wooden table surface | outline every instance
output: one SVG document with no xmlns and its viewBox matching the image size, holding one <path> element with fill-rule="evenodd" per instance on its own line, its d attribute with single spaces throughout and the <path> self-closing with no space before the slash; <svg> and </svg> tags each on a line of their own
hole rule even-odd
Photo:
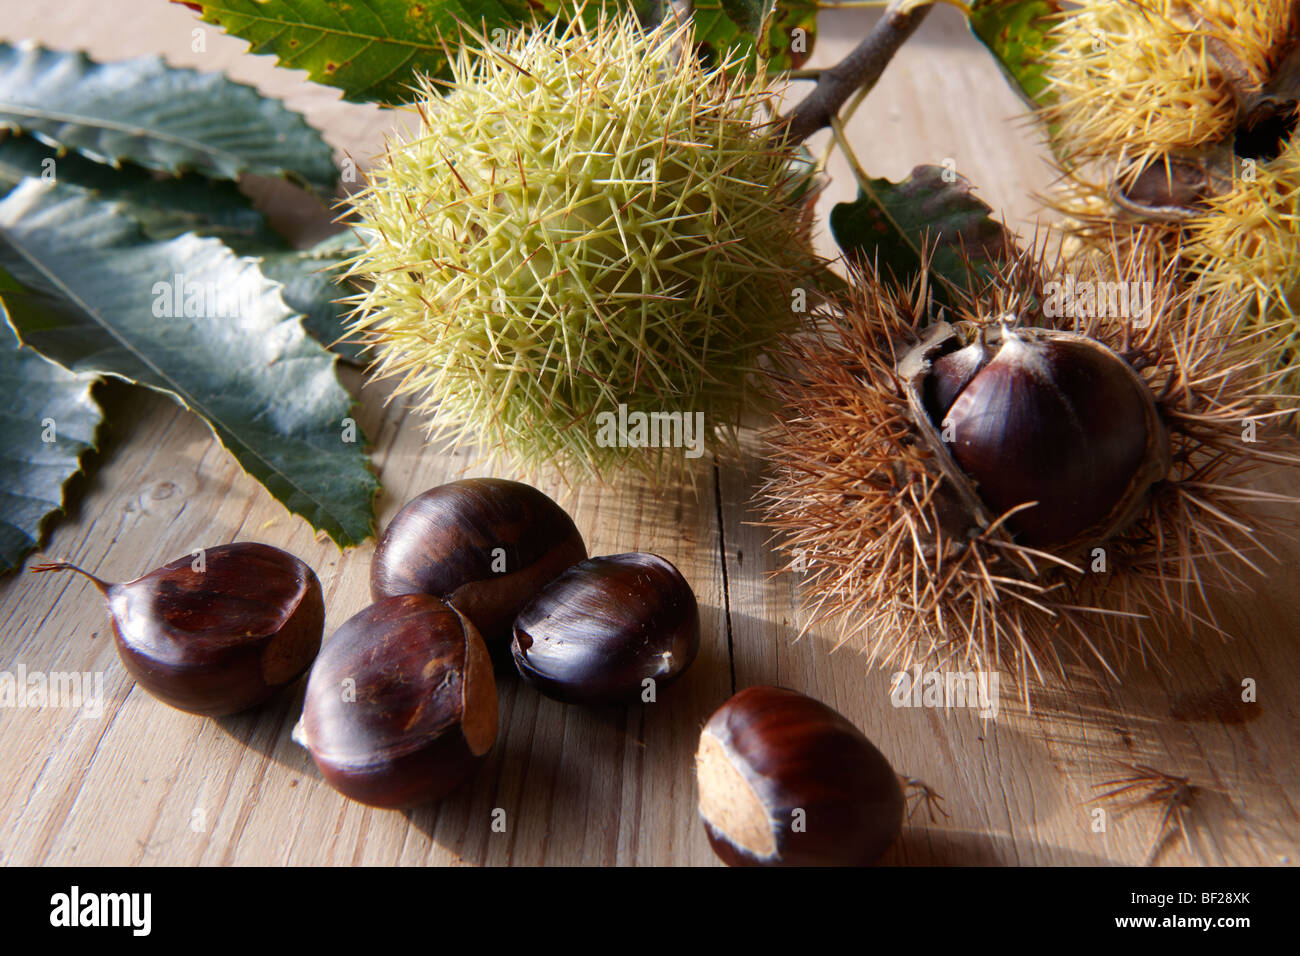
<svg viewBox="0 0 1300 956">
<path fill-rule="evenodd" d="M 368 809 L 331 791 L 290 736 L 302 691 L 252 714 L 212 721 L 170 710 L 135 687 L 118 662 L 98 594 L 78 576 L 17 574 L 0 582 L 0 670 L 102 672 L 106 705 L 98 718 L 58 708 L 0 710 L 0 862 L 44 864 L 715 864 L 696 814 L 692 759 L 700 726 L 733 689 L 768 682 L 793 687 L 831 704 L 865 730 L 899 771 L 923 779 L 943 795 L 949 818 L 913 815 L 885 862 L 901 864 L 1142 864 L 1159 829 L 1159 807 L 1110 814 L 1104 832 L 1094 831 L 1099 783 L 1121 774 L 1116 762 L 1142 763 L 1187 778 L 1198 790 L 1187 815 L 1188 843 L 1169 842 L 1157 861 L 1163 864 L 1283 864 L 1296 861 L 1300 835 L 1300 776 L 1296 764 L 1300 676 L 1300 544 L 1283 538 L 1254 595 L 1224 595 L 1218 607 L 1237 639 L 1182 647 L 1168 655 L 1165 670 L 1130 668 L 1122 685 L 1098 686 L 1085 676 L 1036 696 L 1031 714 L 1005 693 L 999 717 L 890 706 L 887 674 L 869 670 L 852 646 L 831 653 L 830 637 L 815 632 L 794 643 L 801 620 L 792 581 L 768 574 L 777 565 L 748 505 L 762 465 L 752 454 L 740 465 L 704 466 L 694 488 L 655 492 L 634 481 L 567 488 L 552 474 L 535 480 L 572 512 L 594 554 L 651 549 L 675 562 L 695 588 L 703 615 L 703 649 L 691 671 L 653 704 L 606 713 L 558 704 L 511 680 L 501 681 L 501 739 L 474 780 L 439 805 L 407 813 Z M 143 390 L 114 383 L 98 389 L 107 417 L 89 477 L 80 478 L 43 553 L 71 559 L 110 580 L 126 580 L 198 547 L 240 539 L 264 540 L 302 556 L 322 577 L 328 611 L 327 634 L 368 602 L 367 574 L 374 543 L 341 554 L 245 476 L 197 418 Z M 1033 191 L 1047 188 L 1052 176 L 1023 110 L 954 10 L 941 6 L 897 59 L 852 123 L 852 139 L 871 174 L 902 177 L 917 163 L 951 160 L 1015 227 L 1032 226 Z M 394 120 L 375 108 L 351 105 L 209 27 L 204 52 L 192 51 L 193 15 L 161 0 L 40 4 L 2 0 L 2 35 L 114 58 L 158 52 L 175 64 L 228 72 L 303 111 L 339 151 L 363 161 L 376 153 Z M 377 506 L 383 523 L 412 495 L 447 480 L 487 472 L 469 453 L 448 454 L 425 446 L 417 419 L 351 374 L 384 489 Z M 875 12 L 825 12 L 814 66 L 833 62 L 875 20 Z M 325 222 L 284 190 L 257 186 L 265 210 L 305 240 L 321 233 Z M 850 175 L 837 159 L 821 215 L 854 192 Z M 1258 681 L 1258 703 L 1241 705 L 1233 689 L 1246 676 Z M 1265 484 L 1294 492 L 1299 475 L 1278 473 Z M 1280 509 L 1258 514 L 1262 525 L 1277 525 Z"/>
</svg>

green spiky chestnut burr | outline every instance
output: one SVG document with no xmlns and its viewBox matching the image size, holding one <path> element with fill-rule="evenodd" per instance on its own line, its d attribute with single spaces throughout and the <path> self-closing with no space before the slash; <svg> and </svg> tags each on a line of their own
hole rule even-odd
<svg viewBox="0 0 1300 956">
<path fill-rule="evenodd" d="M 761 397 L 755 371 L 780 334 L 794 326 L 793 289 L 807 287 L 817 263 L 811 247 L 809 194 L 813 172 L 773 128 L 774 96 L 763 81 L 748 78 L 729 61 L 708 68 L 694 56 L 690 22 L 644 29 L 630 16 L 529 29 L 460 48 L 447 94 L 427 81 L 414 102 L 416 128 L 392 142 L 351 204 L 367 248 L 351 264 L 350 274 L 364 283 L 349 325 L 354 337 L 371 345 L 378 375 L 391 378 L 428 418 L 431 433 L 507 451 L 528 469 L 544 464 L 579 473 L 603 472 L 627 462 L 649 471 L 682 455 L 647 455 L 642 447 L 605 447 L 598 425 L 602 412 L 704 413 L 707 431 L 724 431 Z"/>
</svg>

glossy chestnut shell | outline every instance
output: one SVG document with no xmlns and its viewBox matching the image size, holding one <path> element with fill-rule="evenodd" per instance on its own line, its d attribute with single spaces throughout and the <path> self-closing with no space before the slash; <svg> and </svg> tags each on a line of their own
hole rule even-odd
<svg viewBox="0 0 1300 956">
<path fill-rule="evenodd" d="M 308 679 L 303 714 L 292 736 L 307 749 L 329 784 L 345 796 L 370 805 L 387 808 L 412 807 L 440 799 L 467 779 L 494 743 L 498 727 L 497 696 L 491 662 L 478 632 L 464 614 L 435 596 L 411 594 L 383 599 L 357 613 L 326 641 Z"/>
<path fill-rule="evenodd" d="M 562 573 L 521 610 L 513 629 L 512 653 L 519 674 L 543 693 L 561 701 L 585 703 L 632 703 L 641 699 L 647 680 L 655 681 L 656 691 L 677 678 L 696 658 L 700 644 L 700 621 L 696 597 L 678 569 L 664 558 L 648 553 L 630 553 L 586 559 Z"/>
<path fill-rule="evenodd" d="M 1005 525 L 1016 541 L 1032 547 L 1068 550 L 1101 542 L 1127 525 L 1144 506 L 1152 486 L 1167 474 L 1170 464 L 1169 442 L 1150 388 L 1128 364 L 1106 346 L 1083 335 L 1053 330 L 1005 326 L 973 333 L 943 325 L 899 365 L 901 376 L 910 387 L 914 418 L 936 453 L 940 466 L 971 505 L 972 527 L 984 527 L 1015 508 Z"/>
<path fill-rule="evenodd" d="M 91 579 L 105 596 L 119 657 L 136 681 L 153 696 L 180 710 L 207 716 L 224 716 L 256 706 L 301 676 L 310 666 L 320 646 L 325 616 L 321 585 L 316 575 L 300 558 L 262 543 L 239 542 L 203 549 L 201 561 L 192 556 L 178 559 L 125 584 L 108 584 L 69 564 L 46 564 L 32 570 L 75 570 Z"/>
<path fill-rule="evenodd" d="M 696 761 L 700 813 L 712 848 L 721 860 L 732 866 L 789 866 L 868 865 L 876 862 L 900 834 L 905 800 L 899 779 L 883 755 L 850 721 L 820 702 L 791 690 L 766 685 L 741 690 L 715 712 L 702 731 Z"/>
<path fill-rule="evenodd" d="M 371 589 L 374 599 L 413 593 L 432 594 L 452 603 L 473 621 L 494 656 L 507 658 L 512 623 L 520 608 L 560 572 L 588 556 L 582 537 L 568 514 L 541 491 L 523 483 L 493 478 L 459 480 L 429 490 L 407 503 L 388 525 L 376 549 L 371 568 Z"/>
</svg>

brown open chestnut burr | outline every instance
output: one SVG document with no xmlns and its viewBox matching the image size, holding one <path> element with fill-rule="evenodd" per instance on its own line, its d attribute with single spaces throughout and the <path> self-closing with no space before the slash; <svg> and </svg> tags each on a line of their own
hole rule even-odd
<svg viewBox="0 0 1300 956">
<path fill-rule="evenodd" d="M 35 566 L 33 572 L 72 570 L 90 579 L 105 597 L 119 657 L 136 681 L 153 696 L 178 709 L 206 716 L 224 716 L 259 705 L 307 671 L 320 646 L 325 616 L 321 586 L 314 572 L 296 556 L 262 543 L 240 542 L 207 548 L 152 571 L 131 582 L 112 585 L 65 561 Z"/>
<path fill-rule="evenodd" d="M 382 599 L 350 618 L 325 644 L 309 676 L 302 716 L 292 736 L 307 749 L 330 785 L 349 798 L 380 808 L 410 807 L 438 800 L 465 781 L 495 742 L 498 723 L 496 687 L 488 652 L 472 622 L 456 608 L 431 595 L 410 594 Z"/>
<path fill-rule="evenodd" d="M 718 709 L 703 728 L 696 760 L 700 812 L 712 848 L 723 861 L 732 866 L 794 866 L 867 865 L 875 863 L 900 834 L 905 803 L 900 781 L 886 759 L 850 721 L 820 702 L 785 688 L 758 686 L 740 691 Z"/>
<path fill-rule="evenodd" d="M 407 502 L 386 528 L 376 549 L 371 568 L 371 589 L 374 600 L 404 594 L 432 594 L 450 602 L 472 620 L 496 660 L 508 660 L 512 624 L 521 607 L 552 579 L 588 555 L 582 537 L 568 514 L 541 491 L 520 482 L 491 478 L 458 480 L 432 489 Z"/>
<path fill-rule="evenodd" d="M 629 553 L 583 560 L 558 576 L 521 610 L 515 623 L 512 652 L 519 675 L 547 695 L 562 701 L 589 703 L 634 703 L 641 697 L 648 679 L 660 687 L 676 679 L 694 660 L 700 647 L 700 619 L 695 595 L 679 571 L 667 559 L 648 553 Z"/>
</svg>

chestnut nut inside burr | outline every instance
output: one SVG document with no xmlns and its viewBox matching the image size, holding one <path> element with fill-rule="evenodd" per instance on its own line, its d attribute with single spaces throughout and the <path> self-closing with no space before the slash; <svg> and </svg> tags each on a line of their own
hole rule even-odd
<svg viewBox="0 0 1300 956">
<path fill-rule="evenodd" d="M 940 464 L 984 511 L 983 524 L 1022 506 L 1007 519 L 1006 528 L 1022 545 L 1067 549 L 1103 541 L 1127 525 L 1146 502 L 1152 486 L 1167 475 L 1170 465 L 1169 442 L 1150 388 L 1124 360 L 1100 342 L 1075 333 L 1025 327 L 957 328 L 944 325 L 900 364 L 900 373 L 913 389 L 913 416 L 939 454 Z"/>
<path fill-rule="evenodd" d="M 476 768 L 496 740 L 498 701 L 492 667 L 486 648 L 471 621 L 455 607 L 431 595 L 411 594 L 382 599 L 353 616 L 326 642 L 309 676 L 302 716 L 292 736 L 307 749 L 329 784 L 345 796 L 363 803 L 386 808 L 410 807 L 438 800 L 461 784 Z"/>
<path fill-rule="evenodd" d="M 588 559 L 566 570 L 522 609 L 515 623 L 512 650 L 518 674 L 545 694 L 561 701 L 592 703 L 632 703 L 641 699 L 650 679 L 656 690 L 677 678 L 694 661 L 700 646 L 700 622 L 697 602 L 689 585 L 671 562 L 650 553 L 629 553 Z"/>
<path fill-rule="evenodd" d="M 138 684 L 155 697 L 180 710 L 207 716 L 224 716 L 256 706 L 306 672 L 320 647 L 325 615 L 321 585 L 314 572 L 297 557 L 272 546 L 248 541 L 207 548 L 154 570 L 131 582 L 110 584 L 73 565 L 61 562 L 35 566 L 33 572 L 72 570 L 92 580 L 106 600 L 119 657 Z"/>
<path fill-rule="evenodd" d="M 696 759 L 699 810 L 712 848 L 721 860 L 732 866 L 794 866 L 867 865 L 877 862 L 901 831 L 905 799 L 898 778 L 883 755 L 850 721 L 820 702 L 788 689 L 760 685 L 740 691 L 718 709 L 703 728 Z"/>
<path fill-rule="evenodd" d="M 437 595 L 455 606 L 473 622 L 496 659 L 507 659 L 512 623 L 520 608 L 559 573 L 588 556 L 582 537 L 568 514 L 541 491 L 520 482 L 489 478 L 454 481 L 427 491 L 407 503 L 390 522 L 377 546 L 371 566 L 371 589 L 374 599 L 414 593 Z"/>
</svg>

